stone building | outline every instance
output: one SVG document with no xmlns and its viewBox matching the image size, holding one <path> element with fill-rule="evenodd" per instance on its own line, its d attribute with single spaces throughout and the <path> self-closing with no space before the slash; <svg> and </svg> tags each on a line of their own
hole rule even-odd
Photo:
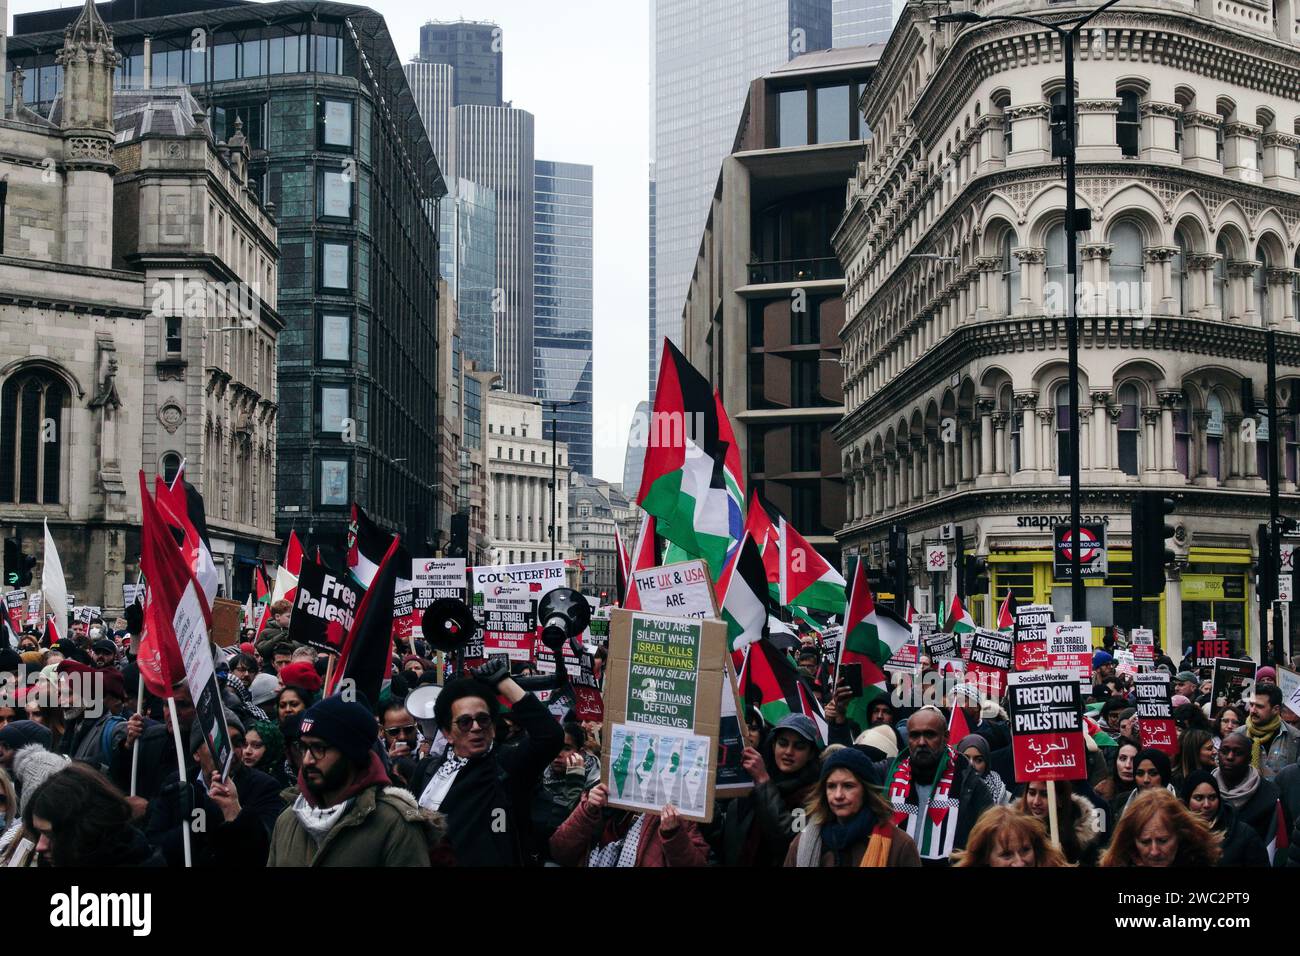
<svg viewBox="0 0 1300 956">
<path fill-rule="evenodd" d="M 615 542 L 615 520 L 609 494 L 609 486 L 592 480 L 575 471 L 569 493 L 569 538 L 575 554 L 581 564 L 580 590 L 589 597 L 598 599 L 601 604 L 613 603 L 617 597 L 617 572 Z"/>
<path fill-rule="evenodd" d="M 1091 211 L 1091 230 L 1080 235 L 1080 465 L 1085 519 L 1107 526 L 1110 574 L 1089 584 L 1108 589 L 1104 612 L 1119 626 L 1153 625 L 1172 655 L 1211 618 L 1224 636 L 1255 656 L 1259 647 L 1253 571 L 1256 527 L 1269 513 L 1263 470 L 1269 440 L 1281 442 L 1283 509 L 1294 511 L 1300 453 L 1295 416 L 1279 414 L 1274 429 L 1263 406 L 1265 329 L 1277 330 L 1281 403 L 1300 385 L 1296 267 L 1300 264 L 1299 93 L 1294 81 L 1300 61 L 1290 5 L 1128 2 L 1095 18 L 1078 47 L 1078 202 Z M 847 276 L 844 332 L 846 417 L 836 430 L 849 491 L 842 545 L 877 562 L 891 525 L 906 526 L 916 569 L 923 543 L 938 544 L 943 524 L 960 524 L 970 549 L 990 558 L 991 593 L 974 601 L 981 614 L 1012 590 L 1020 601 L 1049 601 L 1067 582 L 1053 578 L 1051 526 L 1068 522 L 1069 431 L 1066 350 L 1064 191 L 1061 162 L 1051 154 L 1050 107 L 1064 100 L 1062 51 L 1053 33 L 1024 21 L 935 26 L 932 7 L 908 3 L 860 104 L 875 135 L 848 186 L 849 207 L 834 240 Z M 1131 599 L 1129 506 L 1142 489 L 1161 489 L 1176 496 L 1177 556 L 1163 595 L 1148 597 L 1140 614 Z M 1077 12 L 1072 4 L 986 1 L 951 5 L 983 14 Z M 918 609 L 941 597 L 916 589 Z M 1244 382 L 1261 411 L 1242 405 Z"/>
<path fill-rule="evenodd" d="M 0 122 L 0 523 L 23 538 L 25 550 L 40 554 L 41 522 L 48 518 L 71 590 L 81 603 L 120 608 L 124 581 L 134 581 L 139 547 L 139 470 L 151 481 L 187 458 L 186 472 L 206 498 L 211 536 L 227 594 L 234 589 L 236 555 L 263 553 L 273 538 L 274 382 L 276 252 L 274 220 L 247 193 L 240 143 L 216 144 L 197 103 L 187 96 L 114 97 L 111 78 L 118 61 L 111 34 L 90 2 L 67 28 L 57 60 L 62 82 L 47 115 L 27 107 L 24 72 L 14 71 L 13 96 Z M 235 335 L 215 329 L 239 321 Z M 217 427 L 227 440 L 211 442 Z"/>
</svg>

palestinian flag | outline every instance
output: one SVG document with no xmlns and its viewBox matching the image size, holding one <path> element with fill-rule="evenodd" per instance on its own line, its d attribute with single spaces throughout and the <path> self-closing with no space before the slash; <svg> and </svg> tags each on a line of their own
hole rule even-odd
<svg viewBox="0 0 1300 956">
<path fill-rule="evenodd" d="M 1014 625 L 1016 602 L 1013 592 L 1008 590 L 1006 597 L 1001 605 L 999 609 L 997 621 L 997 629 L 1001 631 L 1012 630 Z"/>
<path fill-rule="evenodd" d="M 1287 825 L 1281 801 L 1276 802 L 1275 818 L 1273 822 L 1266 847 L 1271 865 L 1280 866 L 1285 863 L 1289 865 L 1290 858 L 1289 847 L 1289 837 L 1290 831 Z M 1280 853 L 1282 855 L 1281 859 L 1277 858 Z"/>
<path fill-rule="evenodd" d="M 956 634 L 959 639 L 962 658 L 967 658 L 976 625 L 972 617 L 962 604 L 959 596 L 954 595 L 944 627 L 944 632 Z"/>
<path fill-rule="evenodd" d="M 769 726 L 773 726 L 790 713 L 801 713 L 812 719 L 817 726 L 822 743 L 827 741 L 828 726 L 821 707 L 806 680 L 790 658 L 764 638 L 749 645 L 738 679 L 739 692 L 747 711 L 752 708 L 758 712 Z"/>
<path fill-rule="evenodd" d="M 972 732 L 962 707 L 955 704 L 950 707 L 950 713 L 948 725 L 948 738 L 954 746 Z"/>
<path fill-rule="evenodd" d="M 729 545 L 726 557 L 728 563 L 735 557 L 743 537 L 745 520 L 745 498 L 743 472 L 740 459 L 738 444 L 721 399 L 720 391 L 714 392 L 719 438 L 725 447 L 722 465 L 722 475 L 727 495 L 727 518 Z"/>
<path fill-rule="evenodd" d="M 653 516 L 643 512 L 637 540 L 629 560 L 627 583 L 627 592 L 624 599 L 623 607 L 630 610 L 637 610 L 641 608 L 633 577 L 634 573 L 659 565 L 657 550 L 657 537 L 655 529 L 656 522 Z"/>
<path fill-rule="evenodd" d="M 846 601 L 846 581 L 788 522 L 782 520 L 780 526 L 780 604 L 784 606 L 797 606 L 824 610 L 834 613 L 843 613 Z"/>
<path fill-rule="evenodd" d="M 732 522 L 739 462 L 733 442 L 727 442 L 731 427 L 719 425 L 719 414 L 725 414 L 707 381 L 672 343 L 665 338 L 641 485 L 636 503 L 657 519 L 657 532 L 692 557 L 704 557 L 716 582 L 726 568 L 727 558 L 737 543 L 742 524 Z"/>
<path fill-rule="evenodd" d="M 352 505 L 352 514 L 348 537 L 348 569 L 363 588 L 369 588 L 392 541 L 392 537 L 369 518 L 355 501 Z"/>
<path fill-rule="evenodd" d="M 184 460 L 170 486 L 159 476 L 155 476 L 155 500 L 160 514 L 181 538 L 180 545 L 183 553 L 188 561 L 205 600 L 205 619 L 210 621 L 210 609 L 220 583 L 220 577 L 212 557 L 203 497 L 185 477 L 185 464 Z"/>
<path fill-rule="evenodd" d="M 761 500 L 756 489 L 751 491 L 746 517 L 745 530 L 755 541 L 763 561 L 770 590 L 774 601 L 779 601 L 780 561 L 779 527 L 770 516 L 770 510 Z"/>
<path fill-rule="evenodd" d="M 326 696 L 334 694 L 344 679 L 352 680 L 357 693 L 364 696 L 367 705 L 370 709 L 376 705 L 391 658 L 394 595 L 401 561 L 398 556 L 403 550 L 399 536 L 390 537 L 387 551 L 381 556 L 353 619 L 353 623 L 342 644 L 329 686 L 325 690 Z M 403 567 L 410 569 L 411 563 L 408 556 Z"/>
<path fill-rule="evenodd" d="M 619 606 L 623 606 L 626 600 L 631 581 L 631 561 L 629 553 L 620 531 L 616 523 L 614 531 L 616 574 L 616 587 L 615 598 Z"/>
<path fill-rule="evenodd" d="M 855 566 L 852 591 L 848 604 L 836 673 L 846 663 L 861 663 L 863 695 L 851 700 L 845 714 L 861 728 L 868 727 L 868 714 L 872 701 L 887 693 L 887 679 L 883 666 L 911 637 L 911 629 L 886 607 L 876 605 L 866 577 L 865 562 L 859 560 Z"/>
<path fill-rule="evenodd" d="M 728 628 L 728 647 L 733 655 L 733 663 L 739 668 L 744 649 L 762 638 L 768 619 L 770 608 L 763 565 L 754 540 L 746 534 L 732 564 L 720 604 L 722 617 Z"/>
</svg>

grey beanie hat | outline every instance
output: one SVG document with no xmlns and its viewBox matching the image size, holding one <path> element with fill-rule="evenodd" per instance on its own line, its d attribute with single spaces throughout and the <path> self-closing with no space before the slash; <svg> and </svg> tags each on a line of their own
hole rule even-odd
<svg viewBox="0 0 1300 956">
<path fill-rule="evenodd" d="M 782 730 L 792 731 L 809 742 L 818 750 L 822 749 L 822 744 L 817 726 L 812 719 L 801 713 L 791 713 L 780 720 L 773 731 L 773 735 Z"/>
</svg>

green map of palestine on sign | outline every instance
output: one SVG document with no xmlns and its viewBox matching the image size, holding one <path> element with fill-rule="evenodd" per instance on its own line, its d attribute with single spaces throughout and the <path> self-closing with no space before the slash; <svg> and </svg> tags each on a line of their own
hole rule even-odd
<svg viewBox="0 0 1300 956">
<path fill-rule="evenodd" d="M 702 632 L 700 621 L 653 618 L 634 615 L 632 620 L 626 717 L 627 721 L 688 730 L 694 730 L 700 648 Z"/>
</svg>

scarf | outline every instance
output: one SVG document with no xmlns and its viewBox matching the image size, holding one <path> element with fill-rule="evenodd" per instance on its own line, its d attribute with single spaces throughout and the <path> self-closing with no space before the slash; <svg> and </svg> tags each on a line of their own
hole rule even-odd
<svg viewBox="0 0 1300 956">
<path fill-rule="evenodd" d="M 448 750 L 444 761 L 440 764 L 420 796 L 418 802 L 420 806 L 437 812 L 461 769 L 469 763 L 469 758 L 457 756 L 454 751 Z"/>
<path fill-rule="evenodd" d="M 638 849 L 644 823 L 647 815 L 643 813 L 638 815 L 634 823 L 622 838 L 613 840 L 603 846 L 598 846 L 591 851 L 588 861 L 588 867 L 635 867 Z"/>
<path fill-rule="evenodd" d="M 231 674 L 226 677 L 226 686 L 236 694 L 242 706 L 256 721 L 268 721 L 269 717 L 263 709 L 252 702 L 251 693 L 240 678 Z"/>
<path fill-rule="evenodd" d="M 1268 722 L 1263 724 L 1256 724 L 1254 716 L 1248 717 L 1244 730 L 1252 743 L 1251 766 L 1257 770 L 1261 767 L 1262 758 L 1272 740 L 1280 730 L 1282 721 L 1279 713 Z"/>
<path fill-rule="evenodd" d="M 821 840 L 825 847 L 838 853 L 858 843 L 866 842 L 876 825 L 875 816 L 868 810 L 862 810 L 845 824 L 832 817 L 831 821 L 823 825 L 821 831 Z"/>
<path fill-rule="evenodd" d="M 1240 810 L 1250 799 L 1259 788 L 1262 778 L 1255 768 L 1251 767 L 1245 777 L 1237 786 L 1229 788 L 1225 783 L 1218 768 L 1213 771 L 1213 775 L 1218 784 L 1223 801 L 1236 810 Z"/>
<path fill-rule="evenodd" d="M 344 814 L 353 804 L 353 799 L 349 799 L 329 808 L 312 807 L 300 793 L 293 804 L 293 811 L 302 826 L 312 838 L 319 849 L 327 835 L 342 818 Z"/>
<path fill-rule="evenodd" d="M 889 800 L 894 811 L 892 822 L 914 839 L 923 860 L 944 860 L 951 854 L 956 834 L 960 800 L 950 793 L 954 782 L 957 757 L 953 747 L 947 746 L 936 769 L 934 790 L 924 818 L 920 814 L 919 800 L 912 794 L 913 786 L 910 757 L 897 759 L 891 770 L 889 788 Z"/>
</svg>

